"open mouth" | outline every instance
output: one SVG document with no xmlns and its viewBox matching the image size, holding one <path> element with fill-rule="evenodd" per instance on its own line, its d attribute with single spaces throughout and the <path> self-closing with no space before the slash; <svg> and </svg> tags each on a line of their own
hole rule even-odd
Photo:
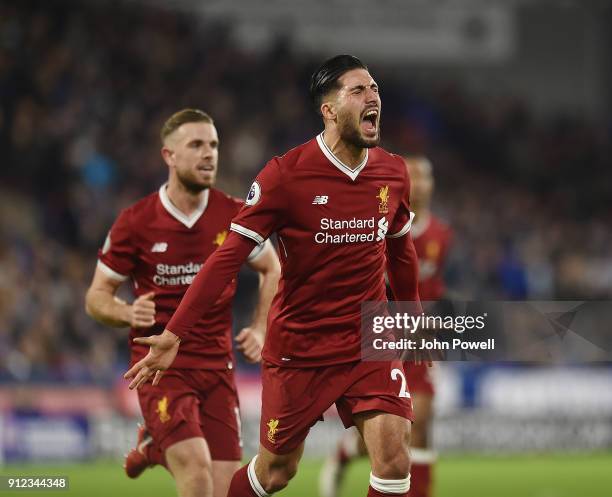
<svg viewBox="0 0 612 497">
<path fill-rule="evenodd" d="M 378 109 L 368 109 L 362 116 L 361 127 L 363 132 L 368 135 L 376 135 L 377 131 L 379 113 Z"/>
</svg>

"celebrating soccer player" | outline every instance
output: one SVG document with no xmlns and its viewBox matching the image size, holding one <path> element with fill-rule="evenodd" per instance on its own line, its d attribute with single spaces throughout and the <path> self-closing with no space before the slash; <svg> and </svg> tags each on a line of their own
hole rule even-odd
<svg viewBox="0 0 612 497">
<path fill-rule="evenodd" d="M 149 353 L 126 373 L 134 389 L 152 378 L 155 384 L 172 363 L 180 347 L 186 347 L 202 333 L 193 324 L 211 313 L 211 304 L 234 277 L 240 265 L 257 244 L 277 232 L 283 274 L 268 317 L 268 331 L 263 352 L 260 444 L 259 453 L 233 476 L 228 497 L 263 497 L 283 489 L 296 472 L 308 431 L 334 402 L 346 427 L 356 425 L 364 439 L 373 466 L 367 496 L 406 496 L 410 485 L 408 444 L 412 411 L 409 395 L 404 390 L 405 378 L 401 361 L 375 362 L 361 361 L 360 313 L 362 301 L 386 301 L 385 265 L 396 300 L 418 301 L 417 258 L 409 232 L 411 221 L 408 174 L 403 159 L 379 148 L 381 103 L 378 86 L 361 60 L 349 55 L 339 55 L 328 60 L 312 75 L 310 92 L 324 123 L 324 131 L 315 138 L 268 162 L 251 186 L 244 208 L 233 220 L 227 241 L 203 266 L 162 335 L 136 340 L 151 347 Z"/>
<path fill-rule="evenodd" d="M 406 164 L 409 170 L 411 183 L 410 200 L 415 217 L 411 232 L 419 260 L 419 296 L 424 301 L 437 301 L 443 297 L 445 293 L 443 274 L 451 239 L 451 232 L 448 226 L 436 217 L 431 211 L 431 199 L 434 183 L 431 162 L 424 157 L 406 157 Z M 435 460 L 435 455 L 431 448 L 430 432 L 433 415 L 433 398 L 435 390 L 429 367 L 424 363 L 406 362 L 404 366 L 408 387 L 412 397 L 414 416 L 411 433 L 411 487 L 409 493 L 409 497 L 432 497 L 432 467 Z M 323 466 L 320 477 L 320 497 L 336 497 L 349 462 L 354 458 L 367 455 L 367 450 L 358 432 L 353 429 L 346 431 L 333 455 Z"/>
<path fill-rule="evenodd" d="M 170 117 L 161 129 L 162 155 L 169 169 L 169 180 L 160 189 L 123 211 L 114 224 L 99 255 L 99 260 L 91 286 L 86 295 L 86 310 L 93 318 L 107 325 L 119 327 L 130 326 L 131 363 L 135 364 L 146 355 L 147 348 L 131 339 L 161 332 L 202 265 L 226 240 L 232 219 L 242 206 L 241 202 L 213 188 L 217 170 L 219 138 L 212 119 L 201 110 L 185 109 Z M 231 306 L 237 283 L 232 278 L 209 303 L 209 312 L 190 323 L 195 334 L 192 339 L 186 340 L 173 366 L 159 383 L 141 388 L 138 395 L 145 423 L 139 430 L 137 447 L 127 455 L 125 466 L 128 476 L 135 478 L 151 465 L 162 464 L 173 474 L 180 497 L 225 497 L 231 478 L 241 459 L 240 423 L 232 353 Z M 278 282 L 281 266 L 270 242 L 262 240 L 245 255 L 248 264 L 260 274 L 259 299 L 252 325 L 242 330 L 236 338 L 238 346 L 248 361 L 259 362 L 266 326 L 267 313 Z M 114 296 L 127 278 L 133 281 L 136 298 L 130 306 Z"/>
</svg>

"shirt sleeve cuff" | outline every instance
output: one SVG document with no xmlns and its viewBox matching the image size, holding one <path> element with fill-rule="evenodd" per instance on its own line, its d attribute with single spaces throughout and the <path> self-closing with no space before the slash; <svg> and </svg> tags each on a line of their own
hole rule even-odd
<svg viewBox="0 0 612 497">
<path fill-rule="evenodd" d="M 230 228 L 231 230 L 240 234 L 254 241 L 259 245 L 264 243 L 264 238 L 256 232 L 247 228 L 242 226 L 235 223 L 231 223 Z"/>
<path fill-rule="evenodd" d="M 97 267 L 107 276 L 115 280 L 120 281 L 124 281 L 128 279 L 128 276 L 119 273 L 114 270 L 100 260 L 98 260 Z"/>
<path fill-rule="evenodd" d="M 390 238 L 398 238 L 403 236 L 410 231 L 412 223 L 413 220 L 415 216 L 415 212 L 410 212 L 410 218 L 408 221 L 400 231 L 394 234 L 389 234 L 385 237 Z"/>
<path fill-rule="evenodd" d="M 247 259 L 248 262 L 251 262 L 255 260 L 262 254 L 268 250 L 271 246 L 271 241 L 267 240 L 262 244 L 257 245 L 257 246 L 252 250 Z"/>
</svg>

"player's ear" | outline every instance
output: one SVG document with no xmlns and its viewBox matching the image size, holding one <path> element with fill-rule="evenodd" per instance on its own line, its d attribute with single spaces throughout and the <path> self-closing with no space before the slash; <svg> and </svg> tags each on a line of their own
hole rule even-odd
<svg viewBox="0 0 612 497">
<path fill-rule="evenodd" d="M 171 166 L 173 162 L 173 151 L 170 149 L 165 145 L 161 147 L 161 155 L 165 163 L 169 166 Z"/>
<path fill-rule="evenodd" d="M 320 108 L 321 114 L 324 120 L 335 120 L 337 116 L 337 111 L 335 103 L 331 100 L 327 100 L 321 104 Z"/>
</svg>

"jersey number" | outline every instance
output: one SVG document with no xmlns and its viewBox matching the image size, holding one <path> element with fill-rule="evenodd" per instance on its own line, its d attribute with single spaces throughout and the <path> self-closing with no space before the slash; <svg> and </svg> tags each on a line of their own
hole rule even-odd
<svg viewBox="0 0 612 497">
<path fill-rule="evenodd" d="M 401 398 L 410 398 L 410 394 L 407 390 L 407 384 L 405 376 L 403 371 L 397 368 L 396 368 L 391 371 L 391 379 L 397 382 L 398 376 L 401 377 L 401 384 L 400 391 L 398 395 Z"/>
</svg>

